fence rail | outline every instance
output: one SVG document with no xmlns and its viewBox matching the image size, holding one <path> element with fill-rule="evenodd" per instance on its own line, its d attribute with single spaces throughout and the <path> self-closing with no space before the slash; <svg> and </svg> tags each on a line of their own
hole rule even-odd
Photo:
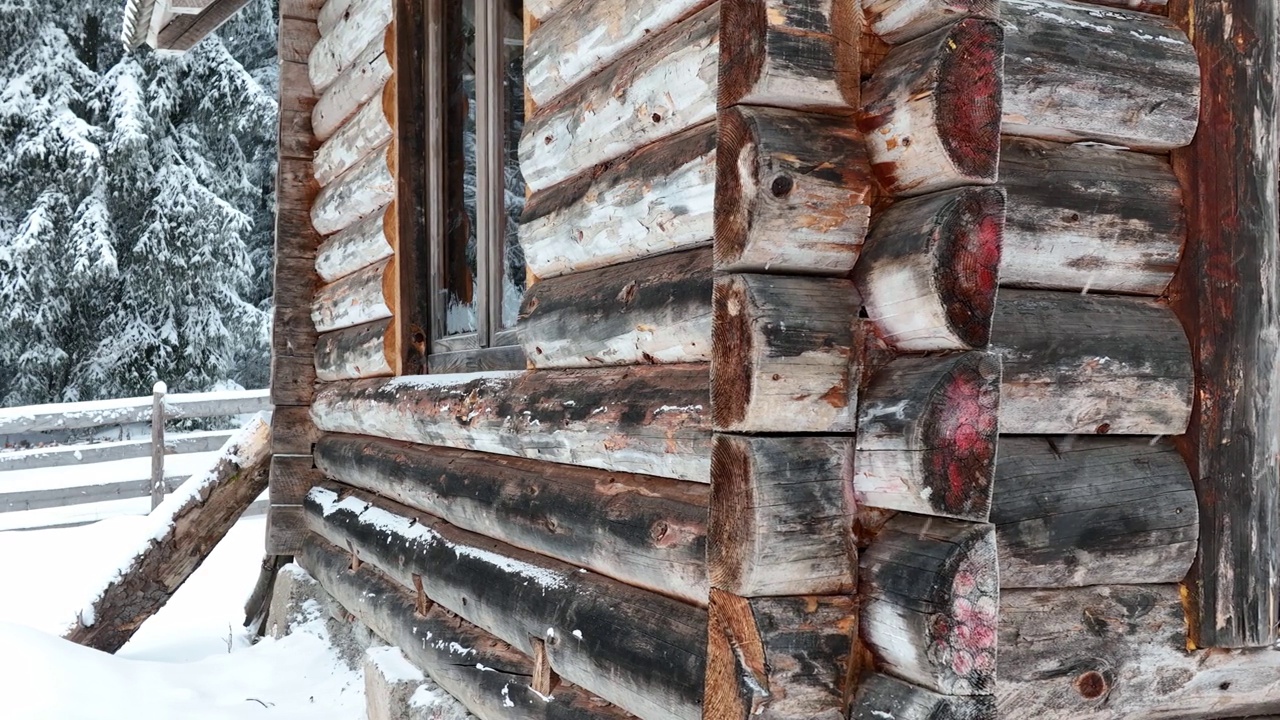
<svg viewBox="0 0 1280 720">
<path fill-rule="evenodd" d="M 0 435 L 45 432 L 60 430 L 81 429 L 151 422 L 153 396 L 140 397 L 78 403 L 40 405 L 0 409 Z M 232 416 L 270 410 L 272 406 L 268 390 L 257 390 L 195 394 L 167 394 L 164 399 L 165 415 L 167 420 Z"/>
</svg>

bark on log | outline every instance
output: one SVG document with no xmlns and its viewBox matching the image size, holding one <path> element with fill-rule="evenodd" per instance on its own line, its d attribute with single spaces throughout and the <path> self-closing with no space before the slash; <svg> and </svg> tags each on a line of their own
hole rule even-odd
<svg viewBox="0 0 1280 720">
<path fill-rule="evenodd" d="M 856 698 L 852 706 L 849 720 L 993 720 L 997 717 L 994 698 L 990 696 L 961 696 L 940 694 L 885 674 L 869 673 L 860 679 Z"/>
<path fill-rule="evenodd" d="M 737 107 L 720 112 L 715 203 L 715 247 L 717 270 L 844 275 L 854 266 L 868 225 L 872 184 L 864 140 L 850 120 L 769 108 Z"/>
<path fill-rule="evenodd" d="M 315 264 L 318 275 L 326 283 L 332 283 L 357 271 L 391 257 L 397 241 L 397 205 L 393 202 L 381 213 L 375 213 L 365 220 L 355 224 L 325 239 L 317 251 Z"/>
<path fill-rule="evenodd" d="M 972 352 L 963 354 L 928 358 L 900 357 L 873 374 L 860 402 L 853 486 L 859 505 L 984 522 L 990 509 L 1000 410 L 1000 361 L 991 353 Z"/>
<path fill-rule="evenodd" d="M 390 325 L 392 320 L 384 319 L 323 334 L 319 338 L 315 352 L 315 362 L 318 380 L 326 382 L 393 375 L 394 343 Z"/>
<path fill-rule="evenodd" d="M 529 273 L 543 279 L 621 263 L 710 243 L 713 235 L 713 211 L 716 188 L 716 123 L 706 123 L 600 166 L 597 170 L 531 196 L 521 219 L 519 231 Z"/>
<path fill-rule="evenodd" d="M 62 635 L 65 639 L 112 654 L 124 646 L 145 620 L 154 615 L 195 571 L 244 511 L 267 486 L 267 463 L 270 456 L 270 428 L 264 420 L 256 418 L 225 445 L 217 463 L 204 474 L 193 476 L 151 513 L 150 517 L 156 524 L 157 530 L 120 569 L 118 578 L 112 581 L 79 613 L 75 623 Z"/>
<path fill-rule="evenodd" d="M 311 210 L 312 225 L 321 235 L 330 235 L 347 228 L 375 214 L 396 198 L 395 144 L 388 144 L 375 151 L 321 191 Z"/>
<path fill-rule="evenodd" d="M 717 430 L 740 432 L 853 432 L 858 384 L 862 376 L 859 301 L 852 284 L 848 280 L 754 275 L 733 275 L 715 280 L 711 391 L 713 420 Z"/>
<path fill-rule="evenodd" d="M 374 40 L 381 37 L 392 20 L 392 0 L 354 0 L 344 12 L 340 21 L 326 32 L 313 49 L 308 59 L 309 75 L 312 86 L 317 93 L 322 93 L 346 70 L 352 66 L 361 50 Z"/>
<path fill-rule="evenodd" d="M 897 349 L 905 351 L 960 350 L 985 348 L 989 340 L 1000 269 L 1005 221 L 1005 196 L 1001 188 L 962 188 L 898 202 L 881 214 L 864 250 L 864 255 L 854 270 L 854 280 L 869 317 L 880 338 Z"/>
<path fill-rule="evenodd" d="M 999 0 L 867 0 L 864 4 L 865 21 L 869 30 L 886 42 L 897 45 L 942 28 L 966 17 L 999 19 Z"/>
<path fill-rule="evenodd" d="M 393 287 L 396 277 L 394 259 L 388 259 L 321 288 L 317 293 L 313 303 L 311 316 L 318 332 L 325 333 L 388 318 L 395 312 L 392 306 Z"/>
<path fill-rule="evenodd" d="M 407 588 L 413 586 L 417 577 L 429 599 L 531 656 L 535 640 L 542 640 L 553 670 L 560 676 L 642 718 L 700 719 L 705 666 L 707 616 L 704 610 L 467 532 L 427 516 L 356 491 L 344 500 L 331 490 L 317 487 L 304 504 L 309 529 L 339 547 L 351 546 L 359 560 L 383 571 Z"/>
<path fill-rule="evenodd" d="M 890 520 L 860 558 L 859 594 L 864 602 L 860 619 L 862 639 L 874 655 L 878 669 L 940 693 L 955 695 L 988 695 L 995 689 L 996 621 L 999 596 L 994 533 L 990 525 L 901 514 Z"/>
<path fill-rule="evenodd" d="M 708 532 L 708 570 L 713 587 L 744 597 L 851 593 L 855 588 L 856 551 L 850 531 L 856 510 L 850 490 L 852 445 L 851 438 L 753 437 L 716 434 L 712 457 L 711 511 Z"/>
<path fill-rule="evenodd" d="M 994 183 L 997 176 L 1001 122 L 1004 37 L 999 23 L 970 18 L 891 49 L 865 87 L 859 125 L 866 137 L 873 169 L 886 191 L 895 196 L 917 195 L 965 185 Z"/>
<path fill-rule="evenodd" d="M 316 103 L 312 116 L 313 133 L 322 142 L 328 139 L 354 115 L 360 107 L 377 95 L 392 75 L 392 59 L 394 55 L 394 28 L 388 28 L 383 37 L 376 38 L 367 45 L 349 68 L 330 85 Z"/>
<path fill-rule="evenodd" d="M 707 604 L 706 530 L 709 499 L 707 486 L 646 476 L 617 473 L 356 436 L 325 435 L 315 447 L 315 464 L 332 479 L 378 494 L 440 518 L 460 528 L 595 571 L 634 586 L 659 592 L 699 605 Z"/>
<path fill-rule="evenodd" d="M 322 187 L 328 185 L 376 149 L 391 141 L 393 134 L 393 118 L 395 94 L 395 81 L 388 81 L 377 95 L 363 106 L 356 115 L 322 145 L 315 154 L 313 166 L 317 181 Z"/>
<path fill-rule="evenodd" d="M 320 430 L 372 435 L 413 442 L 701 482 L 708 482 L 711 450 L 707 365 L 694 364 L 606 369 L 538 371 L 526 373 L 503 372 L 458 376 L 429 376 L 336 383 L 321 387 L 312 406 L 313 418 Z"/>
<path fill-rule="evenodd" d="M 1185 334 L 1168 307 L 1146 299 L 1016 290 L 1000 292 L 993 323 L 991 349 L 1002 356 L 1004 369 L 1001 390 L 1000 431 L 1012 434 L 1123 434 L 1180 435 L 1186 430 L 1191 410 L 1194 377 L 1190 348 Z"/>
<path fill-rule="evenodd" d="M 415 595 L 366 564 L 352 572 L 349 553 L 312 537 L 301 547 L 300 563 L 336 601 L 384 640 L 402 650 L 411 662 L 482 720 L 592 720 L 599 718 L 622 720 L 635 717 L 570 683 L 558 683 L 553 695 L 534 692 L 530 680 L 534 666 L 530 658 L 490 634 L 434 604 L 424 614 L 417 611 Z"/>
<path fill-rule="evenodd" d="M 671 254 L 538 282 L 525 292 L 518 329 L 521 345 L 533 368 L 561 368 L 654 363 L 705 362 L 711 359 L 712 317 L 711 307 L 712 285 L 711 249 L 706 248 Z"/>
<path fill-rule="evenodd" d="M 1062 439 L 1002 436 L 991 513 L 996 532 L 1001 588 L 1078 586 L 1133 583 L 1177 583 L 1184 577 L 1195 556 L 1198 525 L 1196 498 L 1192 480 L 1182 459 L 1170 443 L 1136 438 L 1069 437 Z"/>
<path fill-rule="evenodd" d="M 850 661 L 856 627 L 856 601 L 849 597 L 800 597 L 745 599 L 713 588 L 708 619 L 707 666 L 704 720 L 789 720 L 801 718 L 817 720 L 845 720 Z"/>
</svg>

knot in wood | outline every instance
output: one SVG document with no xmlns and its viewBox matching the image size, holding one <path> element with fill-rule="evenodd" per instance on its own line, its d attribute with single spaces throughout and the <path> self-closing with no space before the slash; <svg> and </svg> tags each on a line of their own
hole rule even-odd
<svg viewBox="0 0 1280 720">
<path fill-rule="evenodd" d="M 1099 698 L 1106 694 L 1109 690 L 1109 683 L 1102 673 L 1092 670 L 1083 673 L 1077 677 L 1073 684 L 1078 693 L 1083 697 L 1090 700 Z"/>
</svg>

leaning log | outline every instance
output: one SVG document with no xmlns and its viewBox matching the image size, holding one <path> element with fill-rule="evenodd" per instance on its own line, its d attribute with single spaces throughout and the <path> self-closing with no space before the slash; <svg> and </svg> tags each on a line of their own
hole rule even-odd
<svg viewBox="0 0 1280 720">
<path fill-rule="evenodd" d="M 881 673 L 863 674 L 858 683 L 857 695 L 852 704 L 849 720 L 993 720 L 997 717 L 994 699 L 990 696 L 962 696 L 941 694 Z"/>
<path fill-rule="evenodd" d="M 388 380 L 366 380 L 327 384 L 317 392 L 311 414 L 320 430 L 371 435 L 398 440 L 701 482 L 709 482 L 710 432 L 707 365 L 696 364 L 599 369 L 485 373 L 457 376 L 409 376 Z"/>
<path fill-rule="evenodd" d="M 324 333 L 389 318 L 394 314 L 394 285 L 397 277 L 394 259 L 387 259 L 343 278 L 319 289 L 312 303 L 311 317 L 318 332 Z"/>
<path fill-rule="evenodd" d="M 315 155 L 313 166 L 317 182 L 323 187 L 329 184 L 369 154 L 392 139 L 394 118 L 395 82 L 388 82 L 378 94 L 363 106 L 357 114 L 321 146 Z"/>
<path fill-rule="evenodd" d="M 707 603 L 706 540 L 708 489 L 706 485 L 506 457 L 357 436 L 325 435 L 314 447 L 315 464 L 330 478 L 377 494 L 442 519 L 458 527 L 609 576 L 633 586 L 649 589 L 699 605 Z"/>
<path fill-rule="evenodd" d="M 375 151 L 323 189 L 317 197 L 311 209 L 312 226 L 322 235 L 329 235 L 349 227 L 375 214 L 396 198 L 395 144 L 391 143 Z"/>
<path fill-rule="evenodd" d="M 325 239 L 318 249 L 316 255 L 316 271 L 322 281 L 330 283 L 391 257 L 397 242 L 397 205 L 393 202 L 380 214 L 376 212 L 363 221 Z"/>
<path fill-rule="evenodd" d="M 65 639 L 112 654 L 122 648 L 145 621 L 161 609 L 195 571 L 251 503 L 266 489 L 271 440 L 270 428 L 262 418 L 256 418 L 226 443 L 214 467 L 188 480 L 148 516 L 155 530 L 126 562 L 121 565 L 117 575 L 79 612 L 73 625 L 62 634 Z"/>
<path fill-rule="evenodd" d="M 308 59 L 309 78 L 316 93 L 323 93 L 330 84 L 355 62 L 360 51 L 370 42 L 381 37 L 392 20 L 393 10 L 393 0 L 354 0 L 343 14 L 341 20 L 324 35 L 312 50 Z"/>
<path fill-rule="evenodd" d="M 895 45 L 901 44 L 967 17 L 999 18 L 999 0 L 866 0 L 863 8 L 868 29 L 884 41 Z"/>
<path fill-rule="evenodd" d="M 384 319 L 323 334 L 318 339 L 314 355 L 318 381 L 327 382 L 394 375 L 393 365 L 395 354 L 394 337 L 391 331 L 391 319 Z"/>
<path fill-rule="evenodd" d="M 340 128 L 366 103 L 377 95 L 392 75 L 392 63 L 394 56 L 394 28 L 388 28 L 384 36 L 376 38 L 367 45 L 349 68 L 330 85 L 316 103 L 312 113 L 312 127 L 316 138 L 322 142 L 328 139 Z"/>
<path fill-rule="evenodd" d="M 420 584 L 427 598 L 531 656 L 540 641 L 554 673 L 643 718 L 671 717 L 696 720 L 701 713 L 707 623 L 704 610 L 467 532 L 425 515 L 357 491 L 344 499 L 329 489 L 317 488 L 308 495 L 305 506 L 308 528 L 334 545 L 350 548 L 357 564 L 370 563 L 407 588 Z"/>
</svg>

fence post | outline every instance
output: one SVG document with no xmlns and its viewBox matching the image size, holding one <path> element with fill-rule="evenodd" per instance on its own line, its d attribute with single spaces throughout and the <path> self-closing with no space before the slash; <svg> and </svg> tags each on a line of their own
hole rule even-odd
<svg viewBox="0 0 1280 720">
<path fill-rule="evenodd" d="M 151 419 L 151 506 L 153 510 L 163 501 L 166 491 L 164 475 L 165 436 L 165 418 L 164 399 L 167 392 L 167 385 L 162 381 L 158 381 L 153 388 Z"/>
</svg>

